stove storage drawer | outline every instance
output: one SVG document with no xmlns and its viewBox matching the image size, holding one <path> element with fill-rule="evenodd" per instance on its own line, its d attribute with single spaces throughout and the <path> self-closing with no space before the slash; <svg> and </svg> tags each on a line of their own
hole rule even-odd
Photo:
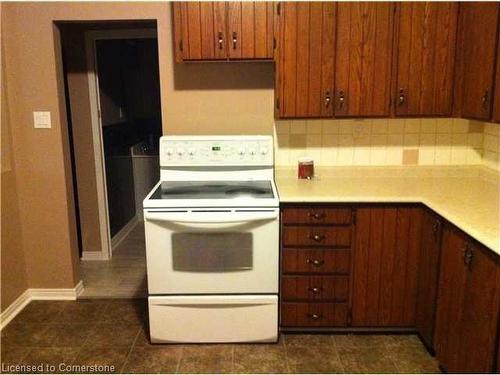
<svg viewBox="0 0 500 375">
<path fill-rule="evenodd" d="M 346 302 L 349 297 L 349 276 L 292 276 L 288 275 L 281 278 L 281 295 L 283 301 L 306 301 L 310 300 L 315 301 Z"/>
<path fill-rule="evenodd" d="M 312 207 L 298 208 L 286 208 L 282 210 L 282 221 L 285 225 L 296 224 L 310 224 L 314 225 L 319 224 L 350 225 L 353 217 L 351 208 L 327 208 L 319 206 L 310 206 Z"/>
<path fill-rule="evenodd" d="M 349 275 L 351 266 L 351 249 L 312 249 L 290 248 L 283 248 L 282 253 L 282 274 L 330 274 Z"/>
<path fill-rule="evenodd" d="M 288 226 L 284 225 L 282 228 L 282 245 L 286 247 L 293 246 L 302 246 L 319 247 L 323 246 L 334 247 L 350 247 L 351 243 L 351 226 Z"/>
<path fill-rule="evenodd" d="M 281 325 L 288 328 L 293 327 L 302 328 L 317 327 L 343 327 L 347 326 L 348 309 L 348 305 L 346 302 L 338 303 L 305 303 L 281 302 Z"/>
</svg>

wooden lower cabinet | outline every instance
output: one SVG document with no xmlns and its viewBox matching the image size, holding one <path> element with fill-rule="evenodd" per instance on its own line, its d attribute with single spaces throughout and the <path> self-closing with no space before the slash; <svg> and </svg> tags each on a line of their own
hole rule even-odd
<svg viewBox="0 0 500 375">
<path fill-rule="evenodd" d="M 416 314 L 416 329 L 427 348 L 434 351 L 434 328 L 439 270 L 440 252 L 442 229 L 442 220 L 440 217 L 429 210 L 423 209 L 421 237 L 421 244 L 420 248 L 418 276 Z"/>
<path fill-rule="evenodd" d="M 422 211 L 420 207 L 390 205 L 386 206 L 361 207 L 357 209 L 356 215 L 355 244 L 353 256 L 352 317 L 352 325 L 356 327 L 415 327 L 415 310 L 417 294 L 418 268 L 422 219 Z"/>
<path fill-rule="evenodd" d="M 498 327 L 500 299 L 500 267 L 498 258 L 487 249 L 476 243 L 468 236 L 451 225 L 446 225 L 443 231 L 442 248 L 435 334 L 435 347 L 438 360 L 447 372 L 490 372 L 494 369 L 496 357 L 496 342 L 498 338 Z"/>
<path fill-rule="evenodd" d="M 500 256 L 481 245 L 430 210 L 418 204 L 322 205 L 290 204 L 283 207 L 281 217 L 280 325 L 285 330 L 323 330 L 352 327 L 358 330 L 362 328 L 404 328 L 416 331 L 427 348 L 435 352 L 440 365 L 448 372 L 490 372 L 500 370 Z"/>
</svg>

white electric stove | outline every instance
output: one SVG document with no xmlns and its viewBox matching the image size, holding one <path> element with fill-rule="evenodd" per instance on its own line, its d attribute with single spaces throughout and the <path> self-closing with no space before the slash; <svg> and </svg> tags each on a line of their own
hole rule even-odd
<svg viewBox="0 0 500 375">
<path fill-rule="evenodd" d="M 273 177 L 273 142 L 271 136 L 165 136 L 160 139 L 160 180 L 143 202 L 145 223 L 150 332 L 152 343 L 185 342 L 193 343 L 208 342 L 276 342 L 278 335 L 279 201 Z"/>
</svg>

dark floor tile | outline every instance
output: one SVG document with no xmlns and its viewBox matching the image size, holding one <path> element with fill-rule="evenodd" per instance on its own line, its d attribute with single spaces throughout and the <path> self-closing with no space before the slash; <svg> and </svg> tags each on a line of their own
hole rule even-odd
<svg viewBox="0 0 500 375">
<path fill-rule="evenodd" d="M 13 347 L 5 345 L 2 341 L 1 348 L 1 363 L 5 365 L 10 364 L 8 365 L 13 365 L 22 363 L 24 359 L 27 355 L 31 349 L 26 347 Z"/>
<path fill-rule="evenodd" d="M 288 366 L 290 373 L 343 373 L 344 369 L 343 365 L 336 350 L 333 346 L 329 346 L 322 347 L 318 345 L 306 346 L 290 346 L 286 345 L 286 354 Z"/>
<path fill-rule="evenodd" d="M 416 347 L 423 348 L 423 344 L 417 335 L 405 334 L 400 335 L 387 335 L 385 339 L 385 343 L 387 348 L 400 347 Z"/>
<path fill-rule="evenodd" d="M 49 325 L 43 324 L 20 324 L 10 323 L 6 328 L 2 330 L 1 335 L 2 346 L 4 345 L 11 346 L 34 347 L 43 347 L 50 346 L 52 343 L 53 337 L 48 333 Z"/>
<path fill-rule="evenodd" d="M 135 344 L 135 346 L 150 346 L 155 344 L 151 344 L 150 339 L 149 328 L 148 324 L 145 324 L 140 326 L 139 334 L 138 335 Z"/>
<path fill-rule="evenodd" d="M 234 362 L 233 373 L 288 373 L 286 358 L 285 346 L 282 344 L 246 344 L 244 345 L 234 345 Z"/>
<path fill-rule="evenodd" d="M 85 323 L 59 323 L 55 324 L 51 324 L 45 334 L 46 336 L 50 337 L 51 346 L 56 347 L 79 347 L 83 346 L 92 332 L 94 325 Z"/>
<path fill-rule="evenodd" d="M 439 365 L 436 359 L 429 355 L 424 346 L 408 345 L 404 346 L 393 347 L 392 349 L 388 349 L 388 355 L 394 362 L 399 372 L 404 373 L 440 373 Z"/>
<path fill-rule="evenodd" d="M 66 301 L 31 301 L 21 312 L 20 314 L 15 317 L 12 323 L 51 323 L 55 321 L 63 310 L 70 302 Z"/>
<path fill-rule="evenodd" d="M 178 372 L 183 373 L 231 373 L 233 369 L 233 345 L 187 345 L 183 347 L 183 352 Z"/>
<path fill-rule="evenodd" d="M 344 368 L 345 372 L 350 373 L 397 373 L 398 369 L 392 359 L 390 358 L 386 349 L 378 347 L 359 347 L 355 348 L 351 347 L 345 347 L 341 348 L 337 348 L 340 360 Z"/>
<path fill-rule="evenodd" d="M 389 341 L 391 341 L 391 336 L 386 335 L 382 335 L 360 334 L 336 334 L 331 336 L 334 345 L 338 348 L 368 348 L 372 347 L 383 348 L 387 347 Z"/>
<path fill-rule="evenodd" d="M 175 373 L 178 367 L 181 358 L 182 350 L 182 345 L 161 345 L 163 346 L 138 347 L 134 347 L 128 357 L 122 372 L 127 373 Z"/>
<path fill-rule="evenodd" d="M 131 347 L 135 340 L 141 328 L 140 325 L 124 323 L 98 323 L 94 325 L 89 333 L 88 343 L 95 347 Z"/>
<path fill-rule="evenodd" d="M 52 348 L 33 348 L 24 360 L 23 363 L 33 366 L 37 366 L 37 373 L 57 373 L 66 372 L 64 366 L 74 362 L 78 353 L 78 348 Z"/>
<path fill-rule="evenodd" d="M 284 334 L 284 342 L 287 347 L 296 347 L 316 345 L 323 346 L 332 346 L 332 335 L 316 334 Z"/>
<path fill-rule="evenodd" d="M 121 322 L 137 324 L 142 324 L 146 321 L 147 305 L 147 299 L 121 299 L 119 300 L 113 300 L 109 302 L 103 314 L 102 322 Z"/>
<path fill-rule="evenodd" d="M 73 301 L 67 305 L 65 307 L 56 321 L 63 323 L 92 323 L 102 321 L 104 312 L 109 300 L 90 299 L 84 300 Z"/>
<path fill-rule="evenodd" d="M 79 366 L 107 366 L 104 368 L 100 367 L 98 373 L 116 373 L 120 372 L 125 362 L 130 349 L 126 347 L 98 348 L 99 347 L 85 347 L 80 350 L 75 362 Z"/>
</svg>

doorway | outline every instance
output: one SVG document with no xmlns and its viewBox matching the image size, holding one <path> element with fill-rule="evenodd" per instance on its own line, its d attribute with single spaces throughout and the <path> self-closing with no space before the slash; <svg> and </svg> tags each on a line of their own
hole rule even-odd
<svg viewBox="0 0 500 375">
<path fill-rule="evenodd" d="M 142 219 L 142 200 L 159 178 L 158 142 L 162 132 L 157 38 L 155 24 L 98 23 L 94 24 L 65 25 L 61 28 L 68 111 L 75 191 L 75 200 L 77 204 L 77 220 L 80 240 L 81 272 L 84 285 L 84 297 L 134 297 L 146 295 L 145 241 Z M 88 108 L 86 118 L 81 113 L 84 106 Z M 91 190 L 94 196 L 91 200 L 86 190 Z"/>
</svg>

